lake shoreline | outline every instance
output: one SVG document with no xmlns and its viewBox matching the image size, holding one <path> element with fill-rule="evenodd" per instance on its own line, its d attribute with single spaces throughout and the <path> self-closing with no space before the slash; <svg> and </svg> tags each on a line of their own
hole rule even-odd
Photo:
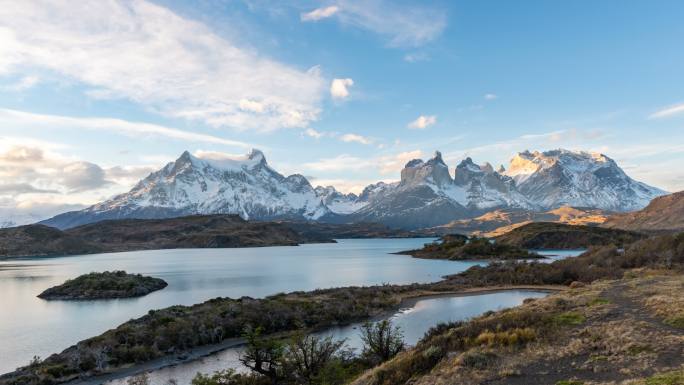
<svg viewBox="0 0 684 385">
<path fill-rule="evenodd" d="M 157 358 L 144 363 L 120 368 L 107 373 L 83 379 L 78 379 L 63 383 L 69 385 L 96 385 L 124 378 L 193 362 L 222 352 L 226 350 L 244 345 L 245 341 L 243 338 L 231 338 L 215 344 L 193 348 L 180 353 Z M 419 301 L 438 298 L 474 296 L 511 291 L 529 291 L 553 293 L 567 290 L 567 286 L 557 286 L 543 285 L 539 286 L 529 285 L 512 285 L 510 286 L 474 288 L 445 292 L 431 292 L 427 291 L 407 294 L 394 309 L 378 313 L 377 315 L 371 317 L 366 321 L 376 321 L 390 317 L 401 310 L 414 307 Z M 285 337 L 292 332 L 273 333 L 271 336 L 281 336 Z M 321 332 L 331 328 L 326 327 L 318 330 L 312 330 L 309 332 Z"/>
</svg>

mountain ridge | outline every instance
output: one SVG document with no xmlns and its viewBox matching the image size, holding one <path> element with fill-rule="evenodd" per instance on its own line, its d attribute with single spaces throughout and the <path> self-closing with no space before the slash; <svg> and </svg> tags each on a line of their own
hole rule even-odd
<svg viewBox="0 0 684 385">
<path fill-rule="evenodd" d="M 543 211 L 565 206 L 586 207 L 614 211 L 627 211 L 643 207 L 654 197 L 665 194 L 663 190 L 633 180 L 610 158 L 602 154 L 562 150 L 522 152 L 514 156 L 507 171 L 502 165 L 497 171 L 488 163 L 478 165 L 469 157 L 460 162 L 451 174 L 439 151 L 426 161 L 419 159 L 410 160 L 401 171 L 401 179 L 393 183 L 381 182 L 367 186 L 359 195 L 341 193 L 332 186 L 314 188 L 301 173 L 285 176 L 270 167 L 263 152 L 255 149 L 245 155 L 237 157 L 214 155 L 199 157 L 184 151 L 179 158 L 141 180 L 128 192 L 82 210 L 61 214 L 40 223 L 60 228 L 67 228 L 103 220 L 132 218 L 155 219 L 198 214 L 237 214 L 246 219 L 263 220 L 298 220 L 337 223 L 375 222 L 397 228 L 414 229 L 439 226 L 460 219 L 473 218 L 498 209 L 510 209 L 528 211 Z"/>
</svg>

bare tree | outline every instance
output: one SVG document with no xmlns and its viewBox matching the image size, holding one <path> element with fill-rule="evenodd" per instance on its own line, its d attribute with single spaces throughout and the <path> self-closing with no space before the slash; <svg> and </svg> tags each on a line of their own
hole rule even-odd
<svg viewBox="0 0 684 385">
<path fill-rule="evenodd" d="M 283 365 L 285 370 L 291 378 L 296 384 L 309 385 L 319 384 L 320 374 L 345 344 L 344 340 L 335 341 L 331 336 L 325 337 L 320 337 L 313 335 L 306 335 L 300 332 L 295 335 L 285 347 Z"/>
<path fill-rule="evenodd" d="M 275 385 L 283 378 L 282 362 L 283 350 L 283 344 L 274 338 L 262 337 L 262 327 L 253 328 L 247 325 L 243 335 L 247 342 L 247 347 L 243 354 L 240 356 L 239 361 L 245 366 L 255 372 L 265 376 Z"/>
<path fill-rule="evenodd" d="M 361 338 L 364 344 L 363 349 L 363 355 L 368 359 L 372 361 L 376 364 L 389 360 L 395 356 L 404 349 L 403 333 L 398 326 L 393 326 L 391 320 L 384 320 L 374 323 L 366 322 L 361 326 Z"/>
</svg>

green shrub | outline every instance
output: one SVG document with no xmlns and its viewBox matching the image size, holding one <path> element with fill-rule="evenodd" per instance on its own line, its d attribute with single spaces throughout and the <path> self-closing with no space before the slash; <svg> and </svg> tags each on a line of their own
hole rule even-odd
<svg viewBox="0 0 684 385">
<path fill-rule="evenodd" d="M 563 326 L 575 326 L 580 325 L 585 322 L 585 318 L 582 314 L 575 312 L 565 312 L 552 317 L 555 324 Z"/>
</svg>

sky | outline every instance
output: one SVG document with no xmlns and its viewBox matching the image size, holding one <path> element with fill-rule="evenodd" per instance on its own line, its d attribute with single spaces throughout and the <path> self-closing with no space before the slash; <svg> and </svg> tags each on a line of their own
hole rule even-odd
<svg viewBox="0 0 684 385">
<path fill-rule="evenodd" d="M 0 0 L 0 216 L 27 215 L 42 217 L 87 206 L 129 189 L 140 179 L 185 152 L 243 154 L 256 147 L 264 152 L 271 166 L 283 174 L 301 173 L 314 185 L 333 185 L 343 192 L 358 192 L 369 183 L 397 180 L 403 164 L 414 158 L 429 158 L 438 149 L 451 169 L 469 155 L 476 163 L 506 164 L 517 151 L 562 148 L 601 152 L 613 158 L 633 178 L 670 191 L 684 189 L 684 1 L 486 1 L 284 0 L 280 1 L 246 0 L 68 1 Z"/>
</svg>

